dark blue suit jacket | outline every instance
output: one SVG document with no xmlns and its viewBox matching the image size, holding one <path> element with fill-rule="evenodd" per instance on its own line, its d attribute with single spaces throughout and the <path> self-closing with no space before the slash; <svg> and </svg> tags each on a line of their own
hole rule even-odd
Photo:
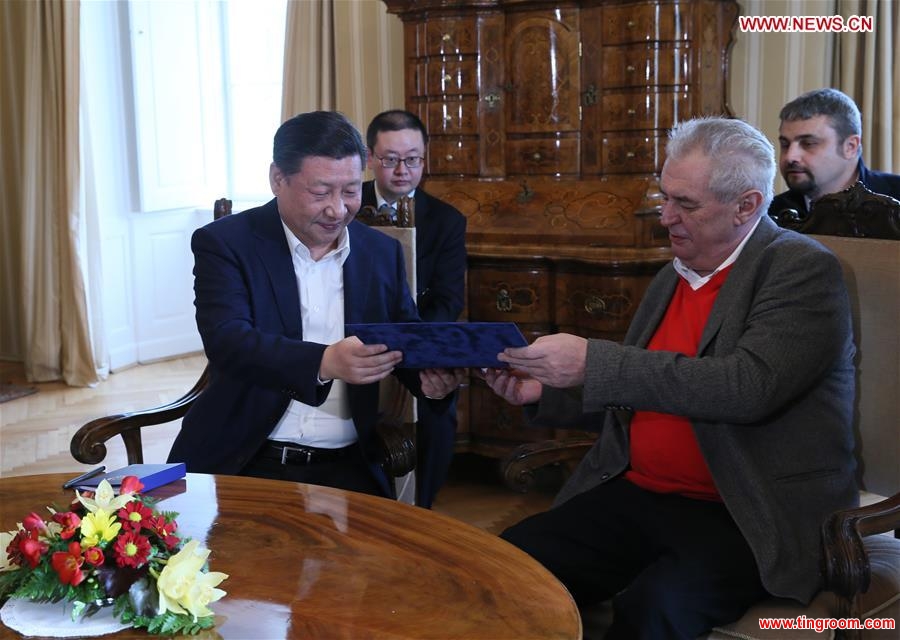
<svg viewBox="0 0 900 640">
<path fill-rule="evenodd" d="M 194 232 L 191 243 L 195 258 L 195 299 L 197 323 L 209 362 L 211 381 L 186 415 L 168 460 L 185 462 L 189 472 L 235 474 L 242 469 L 267 438 L 292 399 L 317 407 L 325 400 L 332 384 L 318 385 L 317 378 L 325 345 L 302 340 L 299 297 L 292 260 L 275 199 L 262 206 L 212 222 Z M 349 224 L 350 254 L 343 266 L 345 323 L 417 321 L 418 315 L 408 289 L 402 249 L 397 241 L 356 221 Z M 349 401 L 360 444 L 370 467 L 388 497 L 395 493 L 375 457 L 375 432 L 378 404 L 378 383 L 348 386 Z M 397 374 L 416 396 L 422 397 L 417 371 L 398 369 Z"/>
<path fill-rule="evenodd" d="M 467 255 L 465 243 L 467 220 L 455 207 L 429 194 L 420 187 L 415 190 L 415 202 L 417 306 L 422 320 L 432 322 L 452 322 L 458 319 L 464 308 L 465 278 L 467 267 Z M 362 206 L 378 206 L 373 180 L 363 183 Z"/>
</svg>

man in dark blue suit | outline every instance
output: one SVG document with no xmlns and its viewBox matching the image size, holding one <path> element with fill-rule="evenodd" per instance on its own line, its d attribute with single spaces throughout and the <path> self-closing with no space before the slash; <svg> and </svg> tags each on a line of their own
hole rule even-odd
<svg viewBox="0 0 900 640">
<path fill-rule="evenodd" d="M 779 169 L 789 189 L 774 198 L 768 210 L 770 216 L 779 221 L 785 211 L 793 210 L 801 219 L 806 217 L 813 203 L 823 196 L 840 192 L 860 182 L 871 191 L 900 199 L 900 175 L 870 170 L 862 161 L 861 117 L 858 107 L 850 97 L 837 89 L 825 88 L 804 93 L 785 105 L 779 115 L 781 122 L 779 133 Z"/>
<path fill-rule="evenodd" d="M 344 116 L 331 112 L 312 112 L 289 119 L 276 132 L 269 181 L 275 198 L 263 206 L 221 219 L 197 230 L 193 236 L 196 317 L 209 362 L 210 382 L 186 415 L 168 460 L 185 462 L 190 472 L 246 475 L 325 485 L 390 497 L 395 491 L 380 464 L 375 432 L 379 381 L 394 372 L 415 395 L 438 412 L 450 405 L 445 397 L 458 386 L 462 372 L 394 370 L 403 355 L 382 345 L 364 345 L 357 337 L 344 337 L 345 323 L 418 321 L 418 316 L 407 286 L 402 250 L 398 242 L 353 220 L 360 207 L 362 172 L 367 152 L 359 133 Z"/>
<path fill-rule="evenodd" d="M 465 278 L 467 259 L 465 243 L 466 219 L 456 208 L 425 192 L 420 186 L 425 164 L 427 131 L 420 119 L 409 111 L 391 110 L 376 115 L 367 128 L 368 166 L 375 178 L 363 184 L 362 205 L 380 209 L 385 206 L 395 207 L 399 198 L 413 198 L 416 234 L 416 297 L 419 315 L 425 322 L 456 322 L 464 308 Z M 444 483 L 452 460 L 457 425 L 455 397 L 449 410 L 436 412 L 428 403 L 419 403 L 417 430 L 416 504 L 430 509 L 435 495 Z"/>
</svg>

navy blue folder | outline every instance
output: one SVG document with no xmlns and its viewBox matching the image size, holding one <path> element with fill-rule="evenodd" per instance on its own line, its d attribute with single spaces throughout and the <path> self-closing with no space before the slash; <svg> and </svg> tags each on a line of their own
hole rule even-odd
<svg viewBox="0 0 900 640">
<path fill-rule="evenodd" d="M 121 486 L 123 479 L 127 476 L 136 476 L 144 486 L 141 491 L 145 492 L 185 477 L 186 471 L 186 463 L 166 463 L 162 464 L 133 464 L 91 478 L 77 484 L 75 488 L 82 490 L 95 491 L 101 481 L 106 480 L 116 489 Z"/>
<path fill-rule="evenodd" d="M 399 368 L 499 368 L 508 366 L 497 359 L 497 355 L 506 348 L 527 346 L 527 342 L 515 324 L 510 322 L 422 322 L 418 323 L 393 323 L 349 324 L 345 325 L 346 336 L 355 335 L 365 344 L 386 344 L 389 349 L 402 351 L 404 356 Z"/>
</svg>

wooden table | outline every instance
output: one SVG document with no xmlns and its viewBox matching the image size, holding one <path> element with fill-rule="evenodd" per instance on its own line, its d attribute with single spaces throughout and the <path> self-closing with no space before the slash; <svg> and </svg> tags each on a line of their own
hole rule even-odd
<svg viewBox="0 0 900 640">
<path fill-rule="evenodd" d="M 178 512 L 179 533 L 196 539 L 211 549 L 210 568 L 230 574 L 222 586 L 229 595 L 212 605 L 217 617 L 216 637 L 262 640 L 289 638 L 416 638 L 514 639 L 582 637 L 580 617 L 570 594 L 548 571 L 524 553 L 495 536 L 451 518 L 429 511 L 381 498 L 312 485 L 239 477 L 188 474 L 187 478 L 147 494 L 162 497 L 159 509 Z M 64 504 L 73 492 L 61 490 L 61 485 L 72 473 L 0 478 L 0 529 L 9 531 L 31 511 L 41 512 L 45 505 Z M 122 631 L 111 638 L 149 638 L 145 632 Z M 1 625 L 0 637 L 19 637 Z"/>
</svg>

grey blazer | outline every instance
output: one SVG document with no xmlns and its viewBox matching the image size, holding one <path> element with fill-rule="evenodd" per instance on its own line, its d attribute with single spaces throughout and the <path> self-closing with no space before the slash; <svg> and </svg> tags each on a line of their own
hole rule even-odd
<svg viewBox="0 0 900 640">
<path fill-rule="evenodd" d="M 690 417 L 701 449 L 722 498 L 754 552 L 765 588 L 772 594 L 808 602 L 820 586 L 820 525 L 830 512 L 858 504 L 852 426 L 855 389 L 850 304 L 838 260 L 820 244 L 810 238 L 779 228 L 765 214 L 738 258 L 720 292 L 703 333 L 697 357 L 644 350 L 662 318 L 679 278 L 671 264 L 664 267 L 652 282 L 637 311 L 623 345 L 605 340 L 589 340 L 584 387 L 565 390 L 545 389 L 538 405 L 526 408 L 534 424 L 599 429 L 598 440 L 557 496 L 557 504 L 622 473 L 628 466 L 629 421 L 633 410 L 651 410 Z"/>
</svg>

